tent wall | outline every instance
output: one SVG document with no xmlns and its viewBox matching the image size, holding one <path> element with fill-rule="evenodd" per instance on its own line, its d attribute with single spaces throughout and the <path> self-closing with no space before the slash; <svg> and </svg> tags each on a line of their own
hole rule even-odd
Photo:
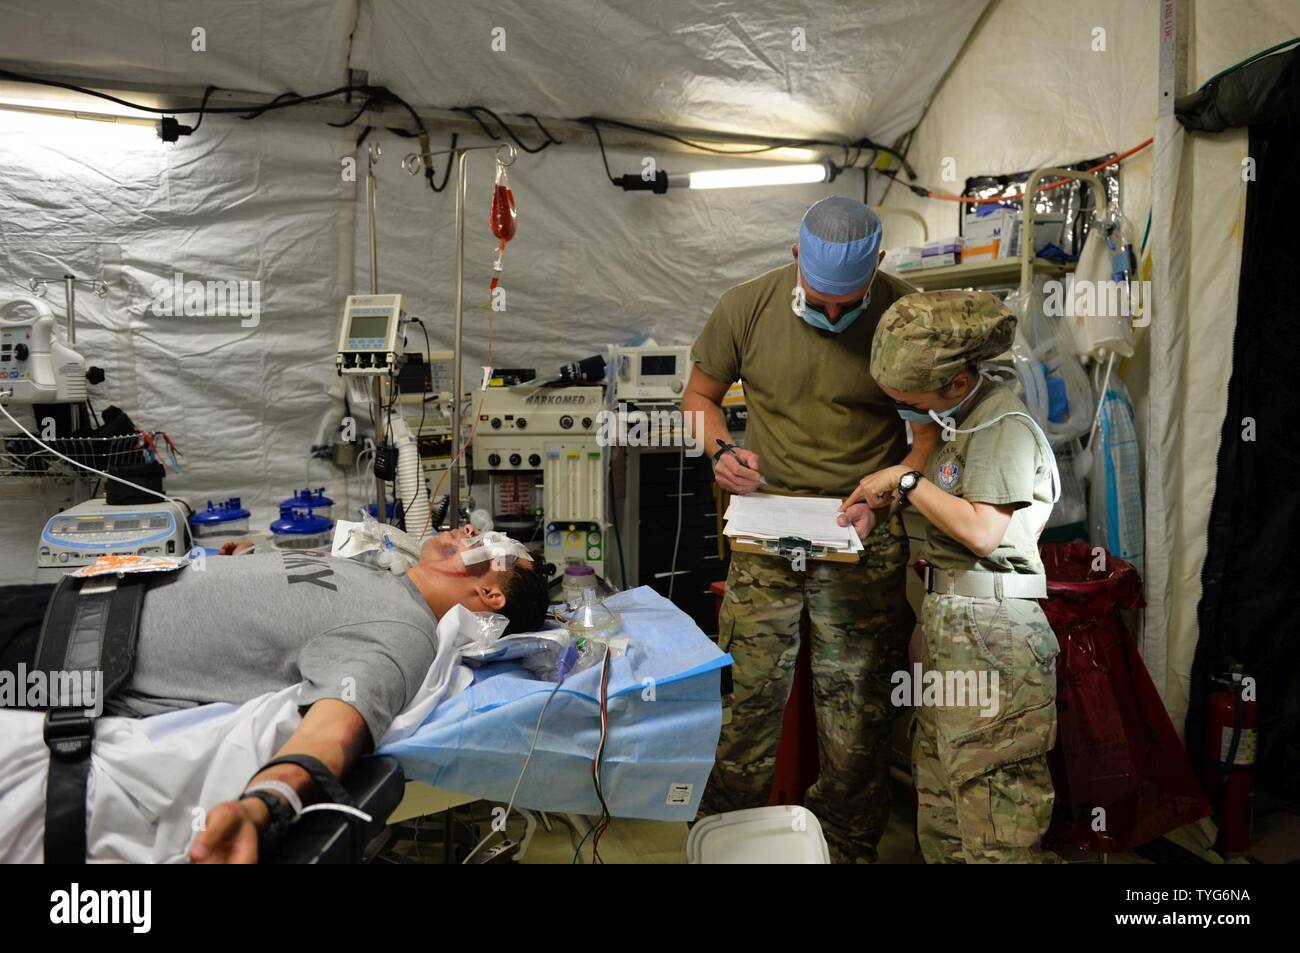
<svg viewBox="0 0 1300 953">
<path fill-rule="evenodd" d="M 169 479 L 168 489 L 199 503 L 239 494 L 252 502 L 263 525 L 270 521 L 270 505 L 307 480 L 306 453 L 329 407 L 338 405 L 332 359 L 340 304 L 350 285 L 354 187 L 339 174 L 339 156 L 351 146 L 345 135 L 322 124 L 256 123 L 208 116 L 200 135 L 166 147 L 146 128 L 0 111 L 0 295 L 24 294 L 30 276 L 73 274 L 103 278 L 111 292 L 103 301 L 84 290 L 78 294 L 78 347 L 108 378 L 91 391 L 97 408 L 119 403 L 142 427 L 167 429 L 184 455 L 182 475 Z M 31 581 L 39 529 L 61 496 L 41 481 L 0 481 L 0 581 Z M 162 317 L 152 301 L 155 281 L 171 281 L 177 272 L 189 279 L 261 281 L 260 321 L 250 328 L 238 317 Z M 57 316 L 64 316 L 62 287 L 56 284 L 46 294 Z M 326 482 L 316 469 L 311 482 Z"/>
</svg>

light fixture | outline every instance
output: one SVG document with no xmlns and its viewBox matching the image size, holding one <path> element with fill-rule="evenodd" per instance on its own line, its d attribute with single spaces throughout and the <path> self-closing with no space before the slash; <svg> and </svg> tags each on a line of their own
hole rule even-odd
<svg viewBox="0 0 1300 953">
<path fill-rule="evenodd" d="M 661 170 L 650 180 L 636 174 L 624 174 L 616 182 L 626 191 L 650 191 L 662 195 L 670 188 L 711 189 L 825 183 L 832 182 L 840 170 L 831 161 L 817 163 L 777 164 L 734 169 L 697 171 L 683 174 L 670 174 Z"/>
<path fill-rule="evenodd" d="M 694 189 L 713 189 L 762 186 L 806 184 L 830 182 L 835 173 L 832 163 L 802 163 L 753 167 L 738 169 L 695 171 L 688 174 L 689 188 Z"/>
<path fill-rule="evenodd" d="M 98 98 L 63 90 L 49 90 L 11 82 L 0 82 L 0 111 L 19 113 L 111 125 L 155 128 L 155 117 L 145 111 L 106 101 Z"/>
</svg>

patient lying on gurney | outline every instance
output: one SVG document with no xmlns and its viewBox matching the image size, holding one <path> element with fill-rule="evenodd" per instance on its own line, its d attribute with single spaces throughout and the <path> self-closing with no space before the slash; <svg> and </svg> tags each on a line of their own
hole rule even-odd
<svg viewBox="0 0 1300 953">
<path fill-rule="evenodd" d="M 276 551 L 207 560 L 203 568 L 183 571 L 150 587 L 145 595 L 132 677 L 104 709 L 110 715 L 145 716 L 215 702 L 240 703 L 299 683 L 303 722 L 277 755 L 307 755 L 339 778 L 379 739 L 416 694 L 437 653 L 436 620 L 455 605 L 499 613 L 511 620 L 507 631 L 536 631 L 543 626 L 548 601 L 546 579 L 524 558 L 503 570 L 462 558 L 475 533 L 468 528 L 434 537 L 423 545 L 419 562 L 400 576 L 360 561 L 310 552 Z M 269 822 L 273 801 L 265 796 L 223 803 L 208 809 L 206 828 L 191 844 L 190 857 L 197 862 L 256 861 L 259 831 Z M 289 785 L 306 804 L 323 796 L 305 768 L 283 763 L 260 772 L 248 787 L 272 781 Z"/>
</svg>

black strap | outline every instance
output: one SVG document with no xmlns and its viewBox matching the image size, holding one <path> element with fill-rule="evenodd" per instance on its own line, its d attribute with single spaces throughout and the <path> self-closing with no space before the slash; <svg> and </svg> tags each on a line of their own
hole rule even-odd
<svg viewBox="0 0 1300 953">
<path fill-rule="evenodd" d="M 53 709 L 47 713 L 44 729 L 45 741 L 50 750 L 46 798 L 44 856 L 46 864 L 83 864 L 87 856 L 87 833 L 86 808 L 91 745 L 93 734 L 93 719 L 84 716 L 81 709 Z"/>
<path fill-rule="evenodd" d="M 269 846 L 279 841 L 297 817 L 293 807 L 290 803 L 270 790 L 263 789 L 244 794 L 240 799 L 251 798 L 260 800 L 268 809 L 268 823 L 260 832 L 259 839 L 263 846 Z"/>
<path fill-rule="evenodd" d="M 51 694 L 43 732 L 50 755 L 46 794 L 45 857 L 47 863 L 85 863 L 87 852 L 86 805 L 94 720 L 102 712 L 103 704 L 127 681 L 132 671 L 141 610 L 147 581 L 143 577 L 127 577 L 112 588 L 105 588 L 102 581 L 65 577 L 58 585 L 48 607 L 36 656 L 36 668 L 44 672 Z M 96 695 L 81 698 L 53 697 L 68 673 L 87 673 L 92 680 L 97 672 L 101 676 Z"/>
<path fill-rule="evenodd" d="M 254 777 L 271 767 L 282 764 L 293 764 L 305 770 L 323 793 L 327 802 L 350 806 L 355 806 L 349 794 L 340 781 L 320 760 L 305 754 L 287 754 L 276 757 L 259 768 Z M 358 840 L 358 825 L 362 820 L 353 814 L 343 813 L 351 839 L 351 855 L 357 859 L 364 844 Z M 272 822 L 259 838 L 262 851 L 268 848 L 284 837 L 288 825 L 278 825 Z M 251 786 L 252 778 L 246 787 Z M 295 823 L 298 818 L 291 818 Z"/>
<path fill-rule="evenodd" d="M 305 770 L 323 793 L 327 801 L 352 806 L 351 798 L 339 779 L 319 760 L 309 755 L 301 754 L 287 754 L 276 757 L 259 768 L 257 774 L 261 773 L 270 767 L 282 764 L 293 764 Z M 252 784 L 251 778 L 248 786 Z"/>
</svg>

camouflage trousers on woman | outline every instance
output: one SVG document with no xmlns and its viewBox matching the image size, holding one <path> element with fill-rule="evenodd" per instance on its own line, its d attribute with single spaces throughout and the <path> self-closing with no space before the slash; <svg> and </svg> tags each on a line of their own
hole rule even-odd
<svg viewBox="0 0 1300 953">
<path fill-rule="evenodd" d="M 922 671 L 942 674 L 947 690 L 917 708 L 913 728 L 913 773 L 918 795 L 918 836 L 926 863 L 1055 863 L 1059 858 L 1039 846 L 1051 818 L 1054 794 L 1046 756 L 1056 740 L 1056 638 L 1036 601 L 1024 599 L 985 599 L 930 592 L 923 603 Z M 970 697 L 977 683 L 995 689 L 984 698 Z"/>
<path fill-rule="evenodd" d="M 784 709 L 792 686 L 804 611 L 808 616 L 820 769 L 818 780 L 807 793 L 805 805 L 820 821 L 835 861 L 872 861 L 889 813 L 890 725 L 898 711 L 890 702 L 890 678 L 902 666 L 913 618 L 904 593 L 906 539 L 898 517 L 881 524 L 864 542 L 863 558 L 856 564 L 809 559 L 801 572 L 778 556 L 733 553 L 720 620 L 720 646 L 734 657 L 730 721 L 723 726 L 715 767 L 704 796 L 701 814 L 764 806 L 770 797 Z"/>
</svg>

